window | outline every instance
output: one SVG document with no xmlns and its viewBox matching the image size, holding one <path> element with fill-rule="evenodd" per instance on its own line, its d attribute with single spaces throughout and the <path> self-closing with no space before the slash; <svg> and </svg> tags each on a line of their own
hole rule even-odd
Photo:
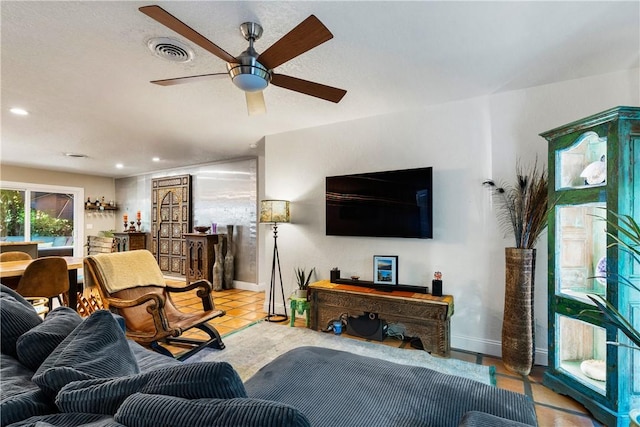
<svg viewBox="0 0 640 427">
<path fill-rule="evenodd" d="M 84 192 L 83 188 L 49 186 L 45 185 L 6 182 L 2 182 L 0 188 L 0 241 L 38 241 L 39 256 L 56 255 L 82 255 L 82 237 L 80 233 L 84 223 L 83 206 Z"/>
</svg>

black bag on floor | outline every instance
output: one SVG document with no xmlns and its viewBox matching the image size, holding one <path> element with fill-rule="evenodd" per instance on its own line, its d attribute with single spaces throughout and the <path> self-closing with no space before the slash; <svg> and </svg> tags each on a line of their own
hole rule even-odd
<svg viewBox="0 0 640 427">
<path fill-rule="evenodd" d="M 365 313 L 364 315 L 356 317 L 349 316 L 347 320 L 347 333 L 351 335 L 373 340 L 382 341 L 384 340 L 385 332 L 384 321 L 380 319 L 376 313 Z"/>
</svg>

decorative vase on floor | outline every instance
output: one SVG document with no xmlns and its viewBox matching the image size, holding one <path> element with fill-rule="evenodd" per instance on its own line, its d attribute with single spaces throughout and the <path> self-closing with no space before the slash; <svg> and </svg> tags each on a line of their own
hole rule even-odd
<svg viewBox="0 0 640 427">
<path fill-rule="evenodd" d="M 221 291 L 223 288 L 224 262 L 223 247 L 224 249 L 224 240 L 225 240 L 223 235 L 219 235 L 217 243 L 214 246 L 215 259 L 213 267 L 213 281 L 212 283 L 214 291 Z"/>
<path fill-rule="evenodd" d="M 224 262 L 224 289 L 233 289 L 234 271 L 235 242 L 233 238 L 234 226 L 232 225 L 227 225 L 227 248 L 225 257 Z"/>
<path fill-rule="evenodd" d="M 506 267 L 504 312 L 502 332 L 502 357 L 505 367 L 512 372 L 522 375 L 528 375 L 533 367 L 535 356 L 535 341 L 534 337 L 535 327 L 533 302 L 535 269 L 535 249 L 505 248 Z"/>
</svg>

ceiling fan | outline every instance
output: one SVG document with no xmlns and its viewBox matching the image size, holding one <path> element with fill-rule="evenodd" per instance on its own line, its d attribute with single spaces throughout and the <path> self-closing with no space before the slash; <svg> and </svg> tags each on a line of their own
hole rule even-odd
<svg viewBox="0 0 640 427">
<path fill-rule="evenodd" d="M 332 33 L 312 14 L 262 53 L 258 54 L 252 44 L 262 36 L 262 27 L 256 23 L 248 22 L 241 24 L 240 31 L 249 44 L 249 48 L 236 57 L 230 54 L 157 5 L 151 5 L 138 8 L 141 12 L 223 60 L 227 63 L 227 73 L 216 73 L 152 81 L 151 83 L 166 86 L 210 79 L 229 75 L 236 86 L 245 92 L 249 115 L 264 113 L 266 109 L 262 91 L 270 84 L 336 103 L 344 97 L 346 90 L 276 73 L 273 70 L 280 65 L 333 38 Z"/>
</svg>

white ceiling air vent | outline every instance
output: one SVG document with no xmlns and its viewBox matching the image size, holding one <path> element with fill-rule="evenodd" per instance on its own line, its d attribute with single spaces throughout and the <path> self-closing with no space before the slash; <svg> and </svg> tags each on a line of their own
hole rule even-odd
<svg viewBox="0 0 640 427">
<path fill-rule="evenodd" d="M 164 37 L 150 39 L 146 44 L 155 56 L 156 56 L 169 61 L 183 63 L 191 61 L 194 56 L 193 50 L 185 43 L 175 39 Z"/>
</svg>

